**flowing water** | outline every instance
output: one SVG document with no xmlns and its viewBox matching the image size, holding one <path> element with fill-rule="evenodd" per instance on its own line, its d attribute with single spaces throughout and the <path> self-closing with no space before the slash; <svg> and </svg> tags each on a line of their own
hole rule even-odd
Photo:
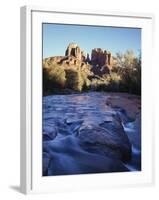
<svg viewBox="0 0 159 200">
<path fill-rule="evenodd" d="M 43 175 L 47 176 L 52 175 L 78 174 L 87 173 L 119 172 L 122 171 L 141 171 L 141 151 L 139 146 L 134 141 L 138 140 L 139 131 L 135 120 L 130 122 L 129 119 L 125 120 L 128 116 L 123 116 L 123 113 L 116 109 L 106 105 L 106 99 L 110 97 L 109 93 L 88 92 L 90 93 L 75 94 L 67 95 L 55 95 L 43 97 Z M 112 121 L 112 117 L 118 113 L 122 121 L 123 117 L 124 119 L 122 125 L 124 130 L 128 137 L 130 141 L 132 150 L 132 155 L 131 160 L 127 161 L 126 162 L 120 159 L 115 159 L 114 155 L 112 155 L 107 148 L 106 150 L 106 154 L 102 153 L 103 146 L 101 144 L 101 149 L 91 146 L 91 150 L 87 149 L 87 145 L 83 146 L 83 144 L 78 136 L 78 130 L 83 126 L 87 127 L 98 126 L 103 123 Z"/>
</svg>

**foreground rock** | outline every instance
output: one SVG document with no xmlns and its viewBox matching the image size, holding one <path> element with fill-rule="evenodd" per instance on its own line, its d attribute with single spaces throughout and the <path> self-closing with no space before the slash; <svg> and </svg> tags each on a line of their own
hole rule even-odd
<svg viewBox="0 0 159 200">
<path fill-rule="evenodd" d="M 114 117 L 112 121 L 105 121 L 105 122 L 98 125 L 91 124 L 91 125 L 82 125 L 78 131 L 78 137 L 81 141 L 81 146 L 91 152 L 95 152 L 110 157 L 117 158 L 123 161 L 127 161 L 131 159 L 131 145 L 127 136 L 125 133 L 121 123 L 116 119 Z"/>
<path fill-rule="evenodd" d="M 58 134 L 57 129 L 55 126 L 45 126 L 43 129 L 43 141 L 53 140 L 57 135 Z"/>
<path fill-rule="evenodd" d="M 128 171 L 128 170 L 123 164 L 120 160 L 109 157 L 92 152 L 89 152 L 81 148 L 80 143 L 80 141 L 75 137 L 70 135 L 64 138 L 60 138 L 60 139 L 47 142 L 43 142 L 43 174 L 44 176 L 59 175 L 80 174 L 89 173 L 95 173 L 116 172 L 121 172 Z"/>
<path fill-rule="evenodd" d="M 106 101 L 106 105 L 110 106 L 112 109 L 116 110 L 122 121 L 124 128 L 124 129 L 127 134 L 132 145 L 139 150 L 141 150 L 141 99 L 140 97 L 135 95 L 125 94 L 115 93 L 117 94 L 112 93 L 111 96 L 108 97 Z"/>
<path fill-rule="evenodd" d="M 136 171 L 141 170 L 141 121 L 140 108 L 137 112 L 133 109 L 130 113 L 126 105 L 124 108 L 124 101 L 127 106 L 129 101 L 131 106 L 129 108 L 140 107 L 138 96 L 137 98 L 132 95 L 122 94 L 114 94 L 114 96 L 109 93 L 101 93 L 91 92 L 89 93 L 67 95 L 60 95 L 48 96 L 43 98 L 43 176 L 74 174 L 97 173 L 113 172 Z M 106 99 L 110 101 L 110 96 L 115 98 L 116 106 L 109 105 L 105 103 Z"/>
</svg>

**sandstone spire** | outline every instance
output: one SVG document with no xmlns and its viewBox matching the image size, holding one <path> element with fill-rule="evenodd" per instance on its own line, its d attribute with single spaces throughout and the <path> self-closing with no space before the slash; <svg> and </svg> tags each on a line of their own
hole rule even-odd
<svg viewBox="0 0 159 200">
<path fill-rule="evenodd" d="M 73 56 L 78 59 L 81 60 L 82 58 L 82 53 L 80 47 L 75 43 L 70 43 L 68 47 L 67 48 L 66 53 L 65 51 L 65 56 Z"/>
</svg>

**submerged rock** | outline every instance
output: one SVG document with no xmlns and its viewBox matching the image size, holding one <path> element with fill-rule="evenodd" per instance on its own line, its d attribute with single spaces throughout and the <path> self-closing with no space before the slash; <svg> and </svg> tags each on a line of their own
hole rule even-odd
<svg viewBox="0 0 159 200">
<path fill-rule="evenodd" d="M 54 126 L 45 126 L 43 129 L 43 141 L 52 140 L 56 137 L 58 132 L 56 127 Z"/>
</svg>

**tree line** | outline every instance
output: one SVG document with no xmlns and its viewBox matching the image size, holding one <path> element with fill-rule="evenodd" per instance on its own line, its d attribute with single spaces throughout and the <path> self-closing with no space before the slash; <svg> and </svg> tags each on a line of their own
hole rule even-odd
<svg viewBox="0 0 159 200">
<path fill-rule="evenodd" d="M 53 63 L 49 63 L 49 67 L 45 67 L 45 62 L 43 68 L 43 95 L 60 94 L 67 94 L 77 92 L 95 91 L 116 92 L 125 92 L 134 94 L 141 95 L 141 52 L 137 57 L 132 50 L 128 50 L 124 53 L 118 53 L 113 57 L 116 61 L 109 74 L 104 74 L 101 76 L 91 76 L 79 67 L 65 68 L 63 66 Z"/>
</svg>

